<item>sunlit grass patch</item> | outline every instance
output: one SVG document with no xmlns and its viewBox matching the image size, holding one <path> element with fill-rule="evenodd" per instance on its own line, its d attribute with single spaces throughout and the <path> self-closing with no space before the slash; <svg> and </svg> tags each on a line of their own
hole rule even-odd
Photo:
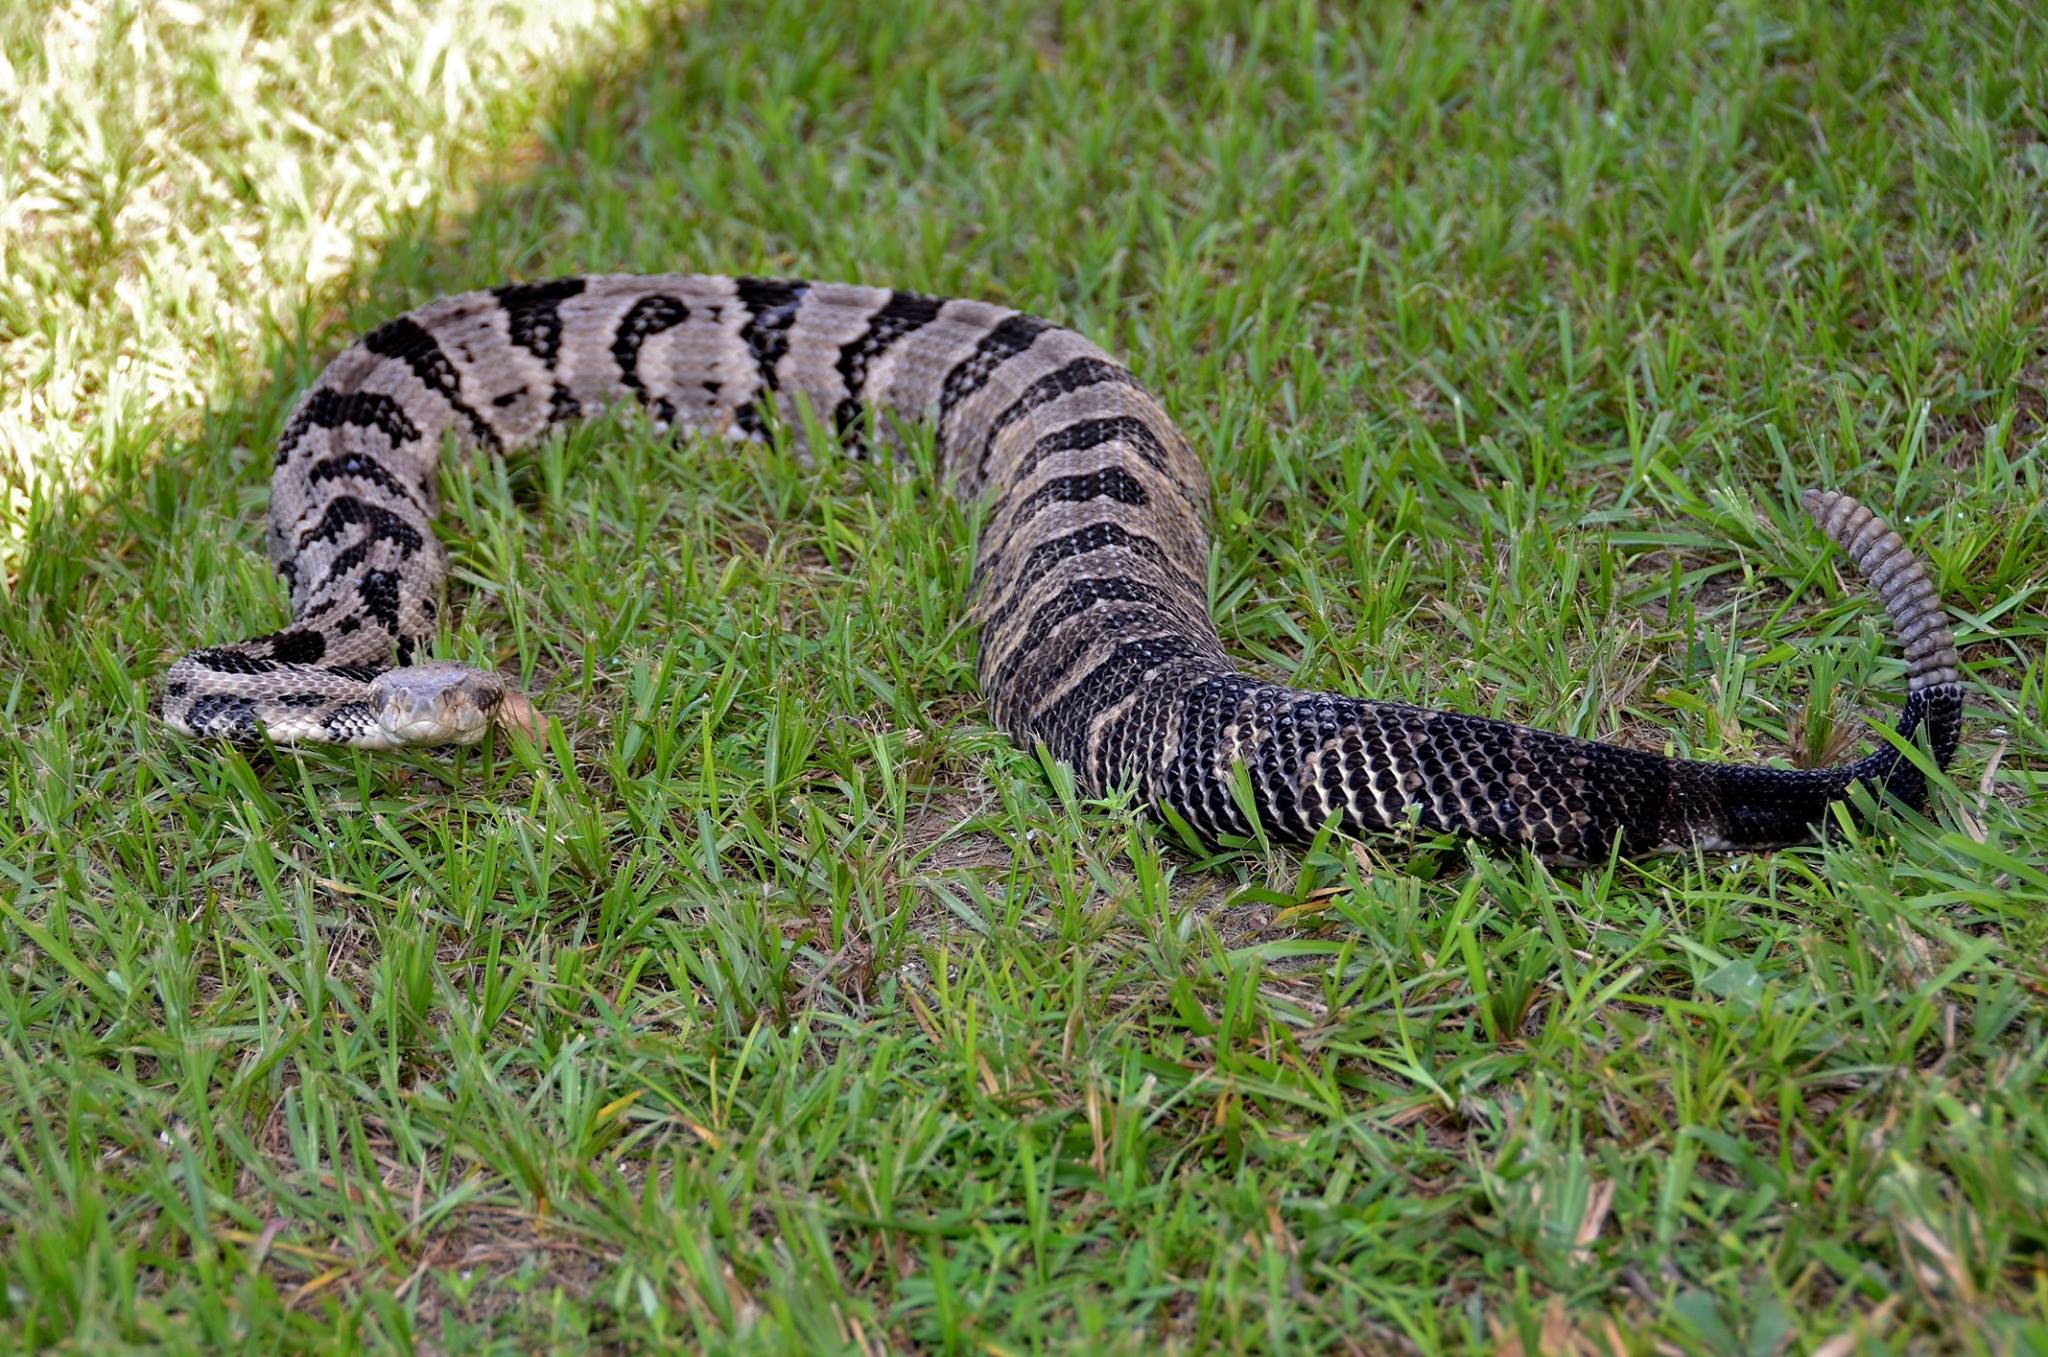
<svg viewBox="0 0 2048 1357">
<path fill-rule="evenodd" d="M 166 438 L 190 435 L 207 400 L 226 399 L 267 374 L 270 353 L 297 349 L 322 330 L 338 286 L 406 225 L 461 205 L 463 193 L 519 136 L 546 89 L 640 7 L 595 0 L 378 0 L 338 4 L 300 0 L 24 0 L 0 13 L 0 483 L 8 495 L 0 574 L 11 574 L 31 486 L 46 479 L 63 488 L 94 484 L 109 458 L 150 456 Z"/>
</svg>

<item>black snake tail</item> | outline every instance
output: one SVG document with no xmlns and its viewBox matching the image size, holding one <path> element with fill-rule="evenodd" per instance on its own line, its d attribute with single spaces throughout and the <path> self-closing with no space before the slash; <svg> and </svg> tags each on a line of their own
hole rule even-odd
<svg viewBox="0 0 2048 1357">
<path fill-rule="evenodd" d="M 1253 832 L 1301 843 L 1332 822 L 1355 832 L 1419 824 L 1568 859 L 1677 849 L 1754 847 L 1804 839 L 1858 780 L 1917 804 L 1925 778 L 1889 746 L 1840 768 L 1804 771 L 1691 763 L 1475 717 L 1291 689 L 1238 673 L 1208 614 L 1207 475 L 1161 405 L 1125 368 L 1077 333 L 995 305 L 877 288 L 768 279 L 673 275 L 569 278 L 444 298 L 379 327 L 337 358 L 299 405 L 275 453 L 269 552 L 290 589 L 294 622 L 281 632 L 188 653 L 167 674 L 161 714 L 172 727 L 199 736 L 385 748 L 476 737 L 491 721 L 531 727 L 532 710 L 487 672 L 417 661 L 432 639 L 445 564 L 431 528 L 442 441 L 494 456 L 607 407 L 634 403 L 676 430 L 758 439 L 774 421 L 798 435 L 814 416 L 857 454 L 896 417 L 933 425 L 942 476 L 960 493 L 991 501 L 976 560 L 975 617 L 983 629 L 979 680 L 994 723 L 1024 744 L 1041 741 L 1091 793 L 1129 785 L 1212 839 Z M 1808 497 L 1818 521 L 1871 578 L 1907 648 L 1911 679 L 1900 734 L 1926 730 L 1938 765 L 1954 753 L 1962 708 L 1955 652 L 1926 569 L 1883 524 L 1848 497 L 1831 492 Z"/>
<path fill-rule="evenodd" d="M 1394 828 L 1412 818 L 1423 828 L 1530 847 L 1546 857 L 1583 861 L 1604 856 L 1618 838 L 1624 854 L 1643 855 L 1697 846 L 1714 852 L 1804 842 L 1858 781 L 1916 807 L 1926 798 L 1924 774 L 1887 741 L 1862 759 L 1834 767 L 1798 770 L 1675 759 L 1479 717 L 1301 691 L 1231 675 L 1209 681 L 1184 713 L 1184 741 L 1195 745 L 1207 730 L 1221 729 L 1221 738 L 1203 742 L 1215 775 L 1181 780 L 1197 797 L 1170 800 L 1205 834 L 1250 834 L 1252 826 L 1222 778 L 1222 764 L 1243 762 L 1263 827 L 1280 841 L 1301 841 L 1334 815 L 1347 827 Z M 1845 493 L 1809 490 L 1804 501 L 1818 523 L 1870 579 L 1908 651 L 1909 690 L 1895 730 L 1912 741 L 1924 727 L 1936 766 L 1946 768 L 1958 744 L 1963 703 L 1953 639 L 1925 566 L 1881 519 Z"/>
</svg>

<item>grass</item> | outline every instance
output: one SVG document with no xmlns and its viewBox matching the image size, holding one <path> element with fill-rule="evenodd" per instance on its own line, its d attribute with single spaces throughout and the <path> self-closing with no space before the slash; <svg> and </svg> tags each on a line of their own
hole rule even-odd
<svg viewBox="0 0 2048 1357">
<path fill-rule="evenodd" d="M 747 0 L 700 9 L 339 0 L 160 6 L 33 0 L 1 17 L 0 266 L 0 953 L 0 1328 L 14 1345 L 76 1351 L 961 1351 L 2032 1352 L 2048 1345 L 2047 675 L 2048 399 L 2048 36 L 2023 5 L 1329 6 L 1188 0 L 1166 16 L 1138 6 Z M 1811 850 L 1566 871 L 1427 839 L 1194 855 L 1127 804 L 1090 804 L 980 718 L 963 606 L 975 513 L 883 468 L 661 442 L 628 421 L 444 479 L 456 618 L 440 649 L 521 673 L 562 723 L 552 747 L 430 760 L 317 753 L 252 759 L 171 739 L 146 714 L 168 657 L 283 617 L 259 547 L 269 449 L 295 395 L 351 333 L 444 290 L 598 267 L 783 272 L 991 297 L 1073 323 L 1131 360 L 1205 451 L 1217 482 L 1213 596 L 1229 644 L 1262 672 L 1705 756 L 1761 760 L 1853 741 L 1901 687 L 1874 608 L 1797 512 L 1800 486 L 1841 484 L 1890 514 L 1936 565 L 1975 686 L 1965 749 L 1927 817 L 1888 812 Z"/>
</svg>

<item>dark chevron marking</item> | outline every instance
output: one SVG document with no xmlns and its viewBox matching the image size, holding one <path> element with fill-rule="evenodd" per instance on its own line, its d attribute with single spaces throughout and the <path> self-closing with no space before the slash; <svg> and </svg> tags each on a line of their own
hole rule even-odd
<svg viewBox="0 0 2048 1357">
<path fill-rule="evenodd" d="M 1006 609 L 1013 601 L 1012 596 L 1027 589 L 1063 561 L 1110 550 L 1123 550 L 1164 570 L 1170 570 L 1164 550 L 1153 540 L 1135 534 L 1113 522 L 1098 522 L 1040 543 L 1031 548 L 1022 567 L 1009 577 L 1001 591 L 988 600 L 989 607 L 998 611 Z"/>
<path fill-rule="evenodd" d="M 1117 467 L 1108 467 L 1100 470 L 1062 477 L 1048 482 L 1032 493 L 1016 511 L 1015 521 L 1020 526 L 1050 504 L 1084 502 L 1098 498 L 1109 498 L 1129 506 L 1142 506 L 1149 501 L 1143 486 L 1128 473 Z"/>
<path fill-rule="evenodd" d="M 993 420 L 983 441 L 976 465 L 977 482 L 986 478 L 989 460 L 1002 433 L 1037 409 L 1084 388 L 1105 383 L 1142 390 L 1136 379 L 1127 369 L 1102 359 L 1078 358 L 1032 383 Z"/>
<path fill-rule="evenodd" d="M 1018 483 L 1027 480 L 1045 457 L 1094 448 L 1111 441 L 1120 441 L 1134 450 L 1150 465 L 1163 473 L 1169 469 L 1168 453 L 1153 430 L 1141 420 L 1129 415 L 1078 421 L 1041 437 L 1019 461 L 1015 478 Z"/>
<path fill-rule="evenodd" d="M 457 413 L 462 416 L 477 444 L 494 452 L 502 452 L 502 442 L 492 427 L 461 395 L 459 374 L 434 337 L 410 317 L 399 317 L 372 331 L 361 342 L 370 352 L 404 362 L 420 383 L 436 393 Z"/>
<path fill-rule="evenodd" d="M 346 742 L 352 735 L 373 729 L 377 725 L 375 716 L 367 703 L 358 701 L 343 704 L 325 717 L 323 723 L 338 742 Z"/>
<path fill-rule="evenodd" d="M 1066 622 L 1091 612 L 1099 614 L 1106 626 L 1113 616 L 1134 622 L 1163 617 L 1185 618 L 1184 609 L 1162 590 L 1139 580 L 1114 576 L 1075 580 L 1034 611 L 1026 633 L 1040 640 L 1040 647 L 1019 647 L 991 670 L 984 680 L 1001 689 L 1011 686 L 1023 667 L 1040 663 L 1044 647 L 1056 643 Z"/>
<path fill-rule="evenodd" d="M 1078 732 L 1084 730 L 1091 716 L 1126 696 L 1146 676 L 1168 665 L 1192 659 L 1204 654 L 1204 648 L 1183 636 L 1159 636 L 1120 644 L 1061 698 L 1036 716 L 1032 724 L 1048 732 Z"/>
<path fill-rule="evenodd" d="M 215 735 L 255 733 L 256 728 L 255 702 L 251 697 L 225 694 L 209 694 L 193 700 L 188 721 L 196 729 Z"/>
<path fill-rule="evenodd" d="M 255 656 L 227 647 L 219 647 L 193 652 L 190 658 L 194 664 L 211 672 L 244 675 L 268 674 L 277 668 L 276 661 Z"/>
<path fill-rule="evenodd" d="M 550 396 L 549 417 L 548 421 L 551 426 L 569 423 L 579 420 L 583 414 L 582 406 L 565 387 L 557 382 Z"/>
<path fill-rule="evenodd" d="M 325 388 L 318 388 L 310 393 L 281 436 L 274 463 L 282 467 L 308 431 L 314 428 L 335 429 L 347 426 L 373 428 L 382 431 L 395 449 L 420 438 L 419 429 L 408 417 L 396 399 L 383 393 L 365 392 L 338 393 Z"/>
<path fill-rule="evenodd" d="M 552 371 L 558 360 L 562 335 L 561 302 L 583 294 L 586 285 L 580 277 L 538 283 L 505 285 L 491 290 L 492 294 L 506 310 L 509 336 L 513 342 L 539 358 Z"/>
<path fill-rule="evenodd" d="M 976 346 L 972 353 L 957 364 L 944 378 L 939 399 L 938 419 L 941 431 L 945 432 L 952 411 L 962 402 L 980 390 L 1004 362 L 1030 348 L 1037 338 L 1052 327 L 1049 323 L 1027 315 L 1013 314 L 997 324 Z"/>
<path fill-rule="evenodd" d="M 888 352 L 899 340 L 936 320 L 944 300 L 901 291 L 892 293 L 888 301 L 874 314 L 861 334 L 841 347 L 836 365 L 845 393 L 833 411 L 832 424 L 843 445 L 853 447 L 857 441 L 869 366 Z"/>
<path fill-rule="evenodd" d="M 395 634 L 399 631 L 399 611 L 400 601 L 399 582 L 397 576 L 386 570 L 371 570 L 364 574 L 357 586 L 357 592 L 367 610 L 387 632 Z"/>
<path fill-rule="evenodd" d="M 277 633 L 269 639 L 270 658 L 286 664 L 304 665 L 317 663 L 326 654 L 326 641 L 319 632 L 301 629 L 295 629 Z"/>
<path fill-rule="evenodd" d="M 533 404 L 562 424 L 631 399 L 672 425 L 684 409 L 758 437 L 779 404 L 807 403 L 855 448 L 870 405 L 893 419 L 936 419 L 937 471 L 955 488 L 990 498 L 973 566 L 982 692 L 997 726 L 1067 762 L 1090 795 L 1130 783 L 1213 839 L 1253 829 L 1234 787 L 1242 769 L 1256 822 L 1279 840 L 1304 840 L 1333 819 L 1354 832 L 1408 822 L 1583 861 L 1628 852 L 1777 845 L 1806 838 L 1858 782 L 1919 805 L 1928 780 L 1889 745 L 1842 767 L 1808 770 L 1710 765 L 1592 743 L 1488 719 L 1306 692 L 1235 672 L 1208 615 L 1207 484 L 1180 435 L 1127 369 L 1074 334 L 1027 315 L 960 308 L 914 293 L 813 291 L 802 281 L 688 278 L 561 280 L 467 295 L 380 326 L 347 353 L 297 408 L 277 447 L 270 548 L 296 609 L 289 630 L 184 656 L 165 678 L 161 710 L 167 723 L 191 733 L 389 746 L 368 702 L 377 676 L 421 652 L 446 567 L 427 526 L 443 430 L 487 449 L 498 445 L 484 413 L 517 410 L 518 440 L 539 434 Z M 1947 766 L 1959 739 L 1963 692 L 1954 644 L 1924 562 L 1860 504 L 1831 492 L 1809 495 L 1808 510 L 1875 588 L 1907 653 L 1908 695 L 1896 727 Z M 940 319 L 965 313 L 1002 316 L 977 326 Z M 660 362 L 646 362 L 648 342 L 662 334 Z"/>
<path fill-rule="evenodd" d="M 417 506 L 418 501 L 413 492 L 379 462 L 360 452 L 349 452 L 322 459 L 310 466 L 306 473 L 307 482 L 317 485 L 325 481 L 348 477 L 376 486 L 395 498 Z"/>
<path fill-rule="evenodd" d="M 652 397 L 639 372 L 640 353 L 648 338 L 685 323 L 689 315 L 687 305 L 673 297 L 657 294 L 635 301 L 618 324 L 611 348 L 623 384 L 663 423 L 674 421 L 676 413 L 674 405 L 664 397 Z"/>
<path fill-rule="evenodd" d="M 803 283 L 744 277 L 734 280 L 739 298 L 750 316 L 740 329 L 740 339 L 752 356 L 759 384 L 753 398 L 735 413 L 736 424 L 750 437 L 759 438 L 766 434 L 765 414 L 773 392 L 779 388 L 778 368 L 788 349 L 788 334 L 809 285 Z"/>
<path fill-rule="evenodd" d="M 418 552 L 424 542 L 417 529 L 397 514 L 354 496 L 342 496 L 328 502 L 320 521 L 300 534 L 297 544 L 300 551 L 319 543 L 338 540 L 349 527 L 363 526 L 366 530 L 360 544 L 389 541 L 397 543 L 402 553 L 408 556 Z"/>
<path fill-rule="evenodd" d="M 378 545 L 382 542 L 396 539 L 367 535 L 346 547 L 334 556 L 318 587 L 322 588 L 335 581 L 344 581 L 367 564 Z"/>
<path fill-rule="evenodd" d="M 1160 588 L 1126 576 L 1077 580 L 1068 585 L 1034 611 L 1027 629 L 1029 635 L 1050 637 L 1066 622 L 1088 610 L 1105 604 L 1132 603 L 1149 605 L 1155 611 L 1166 612 L 1178 608 L 1180 604 Z"/>
</svg>

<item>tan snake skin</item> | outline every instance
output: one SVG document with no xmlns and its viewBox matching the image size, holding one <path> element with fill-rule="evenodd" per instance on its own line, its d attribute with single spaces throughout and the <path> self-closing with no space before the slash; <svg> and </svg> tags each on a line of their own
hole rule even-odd
<svg viewBox="0 0 2048 1357">
<path fill-rule="evenodd" d="M 1802 840 L 1857 780 L 1917 804 L 1925 779 L 1889 745 L 1839 768 L 1799 770 L 1694 763 L 1459 714 L 1297 690 L 1242 674 L 1225 654 L 1208 610 L 1207 476 L 1188 443 L 1132 373 L 1079 334 L 998 306 L 863 286 L 682 275 L 577 277 L 444 297 L 376 329 L 338 357 L 300 403 L 276 449 L 268 551 L 291 590 L 292 625 L 276 634 L 189 653 L 168 672 L 160 714 L 188 735 L 382 748 L 474 740 L 493 721 L 534 728 L 528 701 L 485 671 L 418 661 L 429 645 L 446 568 L 432 525 L 443 436 L 496 455 L 606 407 L 631 400 L 677 430 L 760 438 L 771 418 L 801 428 L 799 401 L 856 449 L 890 417 L 934 422 L 943 476 L 958 494 L 992 499 L 976 562 L 981 688 L 994 723 L 1027 747 L 1042 740 L 1091 793 L 1130 783 L 1213 840 L 1254 829 L 1232 787 L 1241 766 L 1262 828 L 1275 840 L 1305 842 L 1329 821 L 1356 832 L 1418 823 L 1566 859 L 1700 847 L 1719 850 Z M 1908 652 L 1910 691 L 1897 729 L 1912 737 L 1924 724 L 1937 764 L 1945 767 L 1957 743 L 1963 701 L 1953 642 L 1925 567 L 1882 522 L 1845 494 L 1811 492 L 1807 506 L 1876 587 Z"/>
</svg>

